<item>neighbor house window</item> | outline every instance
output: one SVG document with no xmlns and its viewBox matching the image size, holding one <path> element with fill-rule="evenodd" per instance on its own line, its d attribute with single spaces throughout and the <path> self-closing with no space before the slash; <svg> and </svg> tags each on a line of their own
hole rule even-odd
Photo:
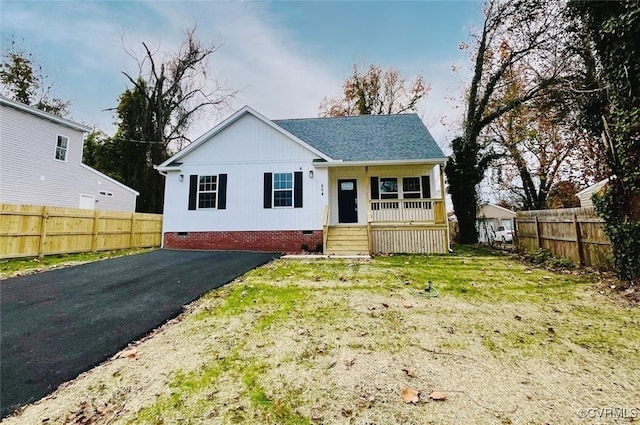
<svg viewBox="0 0 640 425">
<path fill-rule="evenodd" d="M 67 152 L 68 146 L 68 138 L 64 136 L 58 135 L 57 138 L 55 155 L 55 159 L 58 160 L 62 161 L 66 161 Z"/>
<path fill-rule="evenodd" d="M 113 197 L 113 193 L 111 192 L 103 191 L 99 191 L 99 195 L 102 196 L 109 197 Z"/>
<path fill-rule="evenodd" d="M 421 198 L 422 194 L 421 190 L 420 179 L 419 177 L 405 177 L 402 179 L 403 187 L 403 199 L 416 199 Z"/>
<path fill-rule="evenodd" d="M 198 208 L 216 208 L 217 188 L 217 176 L 199 176 L 198 197 Z"/>
<path fill-rule="evenodd" d="M 293 207 L 293 173 L 273 173 L 273 207 Z"/>
</svg>

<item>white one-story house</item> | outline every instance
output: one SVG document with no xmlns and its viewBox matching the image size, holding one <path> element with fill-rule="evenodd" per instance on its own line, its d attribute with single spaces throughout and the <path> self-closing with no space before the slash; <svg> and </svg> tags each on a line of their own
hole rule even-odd
<svg viewBox="0 0 640 425">
<path fill-rule="evenodd" d="M 478 210 L 476 218 L 476 227 L 478 231 L 478 243 L 493 243 L 496 239 L 495 232 L 502 226 L 508 229 L 513 229 L 513 220 L 517 217 L 515 212 L 501 206 L 488 203 L 483 203 L 478 206 Z"/>
<path fill-rule="evenodd" d="M 136 199 L 138 192 L 82 163 L 84 135 L 92 129 L 85 126 L 10 99 L 0 96 L 0 203 L 11 204 L 40 205 L 87 209 L 135 211 Z"/>
<path fill-rule="evenodd" d="M 166 176 L 163 228 L 163 244 L 165 248 L 188 249 L 225 249 L 289 252 L 314 251 L 329 254 L 364 254 L 386 252 L 447 253 L 449 246 L 444 197 L 443 168 L 446 158 L 418 116 L 414 114 L 376 115 L 350 117 L 270 120 L 249 107 L 244 107 L 156 168 Z"/>
</svg>

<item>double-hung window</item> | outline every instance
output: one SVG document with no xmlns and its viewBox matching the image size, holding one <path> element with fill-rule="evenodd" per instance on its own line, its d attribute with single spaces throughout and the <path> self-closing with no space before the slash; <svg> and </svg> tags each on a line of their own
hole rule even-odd
<svg viewBox="0 0 640 425">
<path fill-rule="evenodd" d="M 207 209 L 216 209 L 221 210 L 226 208 L 227 178 L 227 174 L 220 174 L 216 175 L 190 175 L 189 184 L 189 193 L 188 210 Z"/>
<path fill-rule="evenodd" d="M 264 173 L 264 181 L 263 204 L 264 208 L 303 208 L 303 175 L 302 171 L 296 171 L 294 172 L 274 173 L 268 172 Z"/>
<path fill-rule="evenodd" d="M 68 148 L 68 139 L 66 136 L 58 135 L 57 137 L 55 155 L 55 159 L 58 160 L 62 161 L 66 161 L 67 152 Z"/>
<path fill-rule="evenodd" d="M 217 175 L 211 175 L 209 176 L 199 176 L 198 195 L 198 209 L 207 208 L 216 208 L 217 188 Z"/>
<path fill-rule="evenodd" d="M 293 173 L 273 173 L 273 207 L 293 207 Z"/>
<path fill-rule="evenodd" d="M 398 179 L 394 177 L 391 178 L 385 177 L 380 178 L 380 183 L 379 187 L 380 199 L 398 199 Z"/>
<path fill-rule="evenodd" d="M 403 199 L 418 199 L 422 197 L 422 194 L 420 182 L 420 177 L 403 177 L 402 181 L 403 185 Z"/>
</svg>

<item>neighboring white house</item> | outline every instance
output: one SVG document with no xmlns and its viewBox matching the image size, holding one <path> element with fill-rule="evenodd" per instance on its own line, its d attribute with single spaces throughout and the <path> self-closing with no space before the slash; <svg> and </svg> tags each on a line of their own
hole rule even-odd
<svg viewBox="0 0 640 425">
<path fill-rule="evenodd" d="M 580 207 L 585 208 L 593 208 L 592 196 L 599 191 L 604 188 L 609 181 L 609 179 L 605 179 L 598 182 L 582 190 L 576 194 L 580 201 Z"/>
<path fill-rule="evenodd" d="M 166 177 L 163 225 L 163 245 L 168 248 L 201 249 L 232 249 L 287 252 L 322 251 L 328 254 L 359 254 L 385 252 L 446 253 L 449 247 L 444 197 L 443 168 L 446 158 L 418 116 L 411 114 L 281 120 L 271 121 L 249 107 L 244 107 L 156 168 Z"/>
<path fill-rule="evenodd" d="M 27 204 L 89 209 L 135 211 L 136 199 L 138 192 L 126 186 L 82 163 L 82 155 L 84 134 L 92 129 L 85 126 L 26 105 L 0 96 L 0 203 L 13 204 Z"/>
<path fill-rule="evenodd" d="M 496 238 L 495 233 L 501 225 L 509 229 L 513 229 L 513 220 L 516 216 L 516 213 L 508 209 L 494 204 L 485 203 L 478 206 L 478 210 L 476 218 L 476 225 L 478 232 L 478 243 L 493 243 Z"/>
</svg>

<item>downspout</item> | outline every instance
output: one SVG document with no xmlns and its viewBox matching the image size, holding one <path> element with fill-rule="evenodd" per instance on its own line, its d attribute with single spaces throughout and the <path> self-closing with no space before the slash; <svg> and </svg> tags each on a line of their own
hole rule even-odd
<svg viewBox="0 0 640 425">
<path fill-rule="evenodd" d="M 164 212 L 163 214 L 162 227 L 161 240 L 161 244 L 160 249 L 164 249 L 164 236 L 165 230 L 164 225 L 165 227 Z M 166 182 L 167 172 L 160 171 L 158 168 L 158 166 L 154 165 L 153 168 L 157 171 L 163 176 L 165 177 L 165 188 L 166 186 Z"/>
</svg>

